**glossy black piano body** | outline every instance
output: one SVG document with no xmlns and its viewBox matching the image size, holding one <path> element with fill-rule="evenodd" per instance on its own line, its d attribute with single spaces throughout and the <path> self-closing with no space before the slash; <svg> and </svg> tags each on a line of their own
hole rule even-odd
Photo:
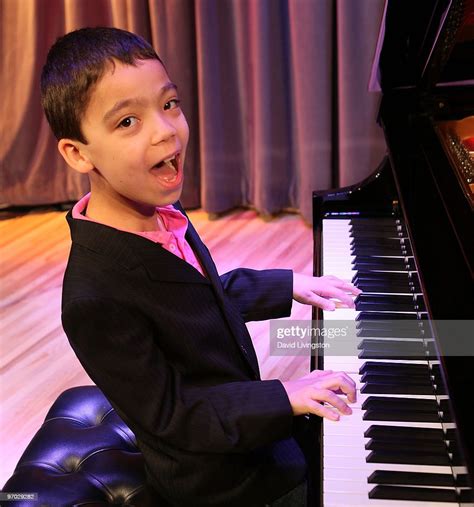
<svg viewBox="0 0 474 507">
<path fill-rule="evenodd" d="M 374 173 L 361 183 L 349 187 L 313 193 L 314 243 L 314 272 L 317 277 L 324 273 L 321 254 L 323 246 L 322 223 L 324 219 L 344 217 L 400 219 L 406 228 L 425 305 L 424 318 L 434 321 L 436 347 L 445 391 L 449 394 L 450 409 L 457 427 L 457 433 L 462 459 L 473 484 L 474 480 L 474 420 L 471 415 L 474 395 L 474 347 L 474 329 L 470 329 L 470 336 L 456 336 L 436 328 L 436 321 L 465 321 L 474 319 L 474 188 L 472 178 L 473 159 L 459 160 L 459 153 L 452 149 L 449 133 L 457 126 L 468 122 L 474 135 L 474 6 L 473 0 L 459 1 L 394 0 L 387 2 L 371 81 L 380 83 L 383 94 L 378 119 L 386 138 L 388 154 Z M 324 505 L 324 491 L 322 485 L 322 458 L 312 462 L 313 471 L 311 505 Z M 460 340 L 468 346 L 464 355 L 443 354 L 453 340 Z M 323 455 L 322 423 L 314 419 L 320 455 Z M 312 368 L 325 368 L 322 354 L 312 357 Z M 323 312 L 317 309 L 312 316 L 317 327 L 323 324 Z M 465 489 L 463 498 L 467 506 L 471 492 Z"/>
</svg>

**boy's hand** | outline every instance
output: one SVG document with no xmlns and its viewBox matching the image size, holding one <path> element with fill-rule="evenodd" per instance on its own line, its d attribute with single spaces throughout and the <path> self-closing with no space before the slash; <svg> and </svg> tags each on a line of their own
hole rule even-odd
<svg viewBox="0 0 474 507">
<path fill-rule="evenodd" d="M 356 384 L 345 372 L 339 372 L 315 370 L 309 374 L 297 380 L 282 382 L 291 404 L 294 416 L 310 413 L 336 421 L 340 418 L 339 412 L 344 415 L 348 415 L 352 414 L 352 409 L 348 406 L 346 402 L 337 395 L 342 393 L 346 395 L 348 402 L 353 403 L 356 401 Z M 323 405 L 324 402 L 332 406 L 331 408 Z"/>
<path fill-rule="evenodd" d="M 335 302 L 328 298 L 336 298 L 349 308 L 354 308 L 354 305 L 352 296 L 356 296 L 362 292 L 351 283 L 340 279 L 334 276 L 330 276 L 314 277 L 301 274 L 293 273 L 293 298 L 300 303 L 316 306 L 324 310 L 335 310 L 336 306 Z"/>
</svg>

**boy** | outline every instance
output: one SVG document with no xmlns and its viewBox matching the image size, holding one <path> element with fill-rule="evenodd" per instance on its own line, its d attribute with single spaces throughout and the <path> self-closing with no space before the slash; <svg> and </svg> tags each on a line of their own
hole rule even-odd
<svg viewBox="0 0 474 507">
<path fill-rule="evenodd" d="M 43 108 L 58 142 L 58 149 L 70 167 L 89 176 L 92 191 L 67 214 L 73 242 L 63 285 L 62 319 L 65 332 L 82 365 L 135 434 L 144 457 L 150 484 L 170 505 L 261 506 L 282 497 L 305 480 L 305 460 L 292 435 L 293 416 L 310 413 L 337 420 L 340 414 L 351 414 L 351 408 L 335 393 L 343 391 L 350 402 L 355 401 L 355 384 L 346 374 L 316 371 L 296 381 L 260 380 L 256 356 L 244 322 L 289 316 L 292 298 L 332 310 L 335 303 L 325 298 L 337 298 L 350 306 L 357 288 L 333 277 L 311 278 L 284 270 L 236 270 L 219 277 L 211 258 L 177 201 L 182 189 L 188 127 L 179 105 L 177 91 L 158 56 L 146 41 L 128 32 L 111 28 L 87 28 L 61 37 L 50 50 L 41 78 Z"/>
</svg>

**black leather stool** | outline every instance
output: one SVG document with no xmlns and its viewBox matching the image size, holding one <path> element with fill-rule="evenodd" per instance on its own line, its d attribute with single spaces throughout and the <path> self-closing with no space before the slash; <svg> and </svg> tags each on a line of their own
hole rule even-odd
<svg viewBox="0 0 474 507">
<path fill-rule="evenodd" d="M 14 507 L 45 507 L 118 505 L 132 507 L 160 507 L 162 503 L 147 485 L 143 458 L 136 444 L 135 436 L 120 418 L 97 386 L 82 386 L 65 390 L 51 407 L 44 422 L 22 455 L 12 476 L 1 490 L 5 493 L 37 493 L 37 500 L 17 500 L 0 503 Z"/>
</svg>

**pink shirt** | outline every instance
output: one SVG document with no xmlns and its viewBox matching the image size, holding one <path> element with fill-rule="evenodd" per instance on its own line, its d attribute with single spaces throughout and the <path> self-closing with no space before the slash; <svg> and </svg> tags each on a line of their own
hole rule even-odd
<svg viewBox="0 0 474 507">
<path fill-rule="evenodd" d="M 137 232 L 133 231 L 120 230 L 138 235 L 157 243 L 178 257 L 184 260 L 193 266 L 204 276 L 204 272 L 197 258 L 185 238 L 185 234 L 188 226 L 188 219 L 178 210 L 171 205 L 161 207 L 155 209 L 161 218 L 166 230 L 161 230 Z M 72 211 L 72 215 L 74 219 L 85 220 L 100 223 L 82 214 L 87 207 L 90 197 L 90 192 L 75 204 Z"/>
</svg>

